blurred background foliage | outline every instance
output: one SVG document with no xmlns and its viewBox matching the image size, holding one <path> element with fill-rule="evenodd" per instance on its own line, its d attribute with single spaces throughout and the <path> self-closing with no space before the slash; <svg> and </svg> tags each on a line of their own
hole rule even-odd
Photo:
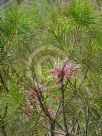
<svg viewBox="0 0 102 136">
<path fill-rule="evenodd" d="M 29 88 L 33 86 L 33 80 L 32 69 L 34 69 L 37 75 L 37 77 L 42 84 L 47 84 L 47 90 L 44 94 L 46 98 L 45 102 L 48 104 L 46 105 L 56 111 L 60 97 L 59 88 L 55 85 L 50 76 L 50 69 L 54 67 L 54 62 L 57 62 L 59 60 L 64 60 L 67 58 L 81 65 L 81 70 L 76 79 L 72 81 L 78 89 L 77 95 L 71 84 L 67 89 L 66 94 L 66 107 L 67 121 L 71 129 L 72 124 L 75 123 L 73 130 L 76 136 L 102 136 L 102 13 L 101 0 L 34 0 L 25 1 L 17 0 L 18 1 L 9 2 L 1 6 L 0 9 L 1 14 L 0 21 L 0 52 L 1 50 L 0 59 L 0 77 L 1 81 L 0 86 L 0 130 L 1 130 L 0 134 L 3 136 L 42 136 L 46 135 L 46 130 L 42 126 L 48 124 L 48 119 L 39 116 L 40 109 L 38 103 L 35 103 L 34 108 L 34 113 L 33 117 L 28 117 L 22 113 L 21 107 L 25 100 L 25 93 Z M 88 109 L 89 119 L 87 135 L 82 133 L 78 134 L 78 126 L 82 132 L 85 128 L 85 115 Z M 61 116 L 60 115 L 58 119 L 63 125 L 62 121 Z"/>
</svg>

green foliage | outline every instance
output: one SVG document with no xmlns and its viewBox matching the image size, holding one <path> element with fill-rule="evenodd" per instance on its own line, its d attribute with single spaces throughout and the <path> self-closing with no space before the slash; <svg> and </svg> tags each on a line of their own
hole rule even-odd
<svg viewBox="0 0 102 136">
<path fill-rule="evenodd" d="M 42 95 L 42 103 L 44 104 L 55 113 L 59 107 L 60 114 L 59 114 L 55 128 L 55 131 L 59 131 L 64 132 L 58 124 L 59 122 L 62 127 L 64 124 L 62 114 L 62 110 L 60 105 L 61 99 L 61 93 L 60 86 L 56 85 L 56 79 L 53 79 L 51 75 L 50 70 L 55 67 L 58 63 L 66 60 L 80 64 L 80 69 L 73 79 L 69 82 L 65 92 L 65 112 L 67 117 L 66 121 L 68 125 L 70 133 L 72 133 L 76 136 L 101 136 L 102 132 L 101 126 L 102 126 L 102 81 L 102 23 L 102 19 L 101 10 L 98 8 L 96 3 L 90 2 L 87 0 L 74 0 L 64 4 L 65 3 L 56 4 L 52 1 L 47 2 L 43 1 L 38 2 L 34 2 L 33 5 L 26 6 L 26 4 L 22 4 L 18 6 L 14 5 L 6 7 L 5 9 L 1 10 L 1 20 L 0 24 L 1 34 L 0 40 L 1 40 L 1 60 L 0 78 L 1 82 L 0 85 L 1 89 L 0 96 L 0 134 L 7 133 L 7 136 L 11 136 L 12 135 L 16 136 L 20 135 L 24 136 L 37 135 L 42 136 L 48 134 L 48 128 L 44 127 L 48 127 L 50 122 L 47 116 L 42 112 L 43 110 L 40 105 L 37 99 L 34 100 L 33 105 L 33 116 L 29 116 L 24 114 L 23 107 L 26 103 L 27 99 L 26 92 L 36 87 L 36 82 L 41 83 L 45 89 Z"/>
</svg>

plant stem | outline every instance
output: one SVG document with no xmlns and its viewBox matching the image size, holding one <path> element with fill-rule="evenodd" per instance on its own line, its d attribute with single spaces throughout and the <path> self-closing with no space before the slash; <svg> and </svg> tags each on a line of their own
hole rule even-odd
<svg viewBox="0 0 102 136">
<path fill-rule="evenodd" d="M 65 91 L 64 87 L 63 80 L 61 82 L 61 86 L 62 100 L 62 111 L 64 124 L 65 129 L 66 133 L 66 136 L 69 136 L 67 124 L 66 120 L 65 107 Z"/>
<path fill-rule="evenodd" d="M 54 134 L 55 126 L 55 121 L 53 121 L 50 123 L 50 127 L 51 131 L 50 130 L 51 136 L 54 136 L 55 132 Z"/>
<path fill-rule="evenodd" d="M 6 131 L 5 124 L 3 120 L 1 118 L 0 121 L 0 126 L 2 134 L 2 136 L 7 136 Z"/>
</svg>

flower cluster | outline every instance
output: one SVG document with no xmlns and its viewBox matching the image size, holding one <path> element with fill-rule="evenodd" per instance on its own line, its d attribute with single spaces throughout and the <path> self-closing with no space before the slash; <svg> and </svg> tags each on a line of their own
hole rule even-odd
<svg viewBox="0 0 102 136">
<path fill-rule="evenodd" d="M 38 93 L 41 92 L 41 94 L 44 90 L 43 84 L 42 86 L 40 83 L 36 83 L 38 84 L 35 84 L 35 89 L 31 89 L 26 92 L 26 96 L 29 97 L 27 98 L 31 100 L 36 98 L 37 96 L 37 91 Z"/>
<path fill-rule="evenodd" d="M 68 79 L 72 78 L 75 73 L 80 67 L 80 65 L 78 64 L 77 64 L 70 63 L 66 64 L 62 66 L 62 65 L 56 68 L 53 68 L 51 71 L 52 76 L 55 78 L 59 79 L 63 78 L 64 79 Z"/>
<path fill-rule="evenodd" d="M 54 118 L 55 116 L 55 112 L 52 108 L 48 108 L 48 111 L 51 117 Z"/>
<path fill-rule="evenodd" d="M 30 90 L 26 92 L 26 97 L 27 95 L 28 99 L 32 100 L 36 98 L 37 94 L 34 90 Z"/>
<path fill-rule="evenodd" d="M 30 90 L 26 92 L 26 100 L 22 108 L 22 109 L 24 113 L 25 114 L 29 116 L 32 116 L 34 111 L 33 104 L 33 103 L 36 99 L 37 95 L 36 91 L 32 89 L 30 89 Z"/>
<path fill-rule="evenodd" d="M 26 92 L 26 100 L 22 108 L 23 111 L 26 115 L 31 116 L 32 116 L 33 112 L 34 112 L 33 103 L 36 99 L 39 92 L 43 92 L 44 90 L 43 86 L 39 83 L 38 84 L 37 83 L 34 91 L 34 89 L 30 89 L 27 91 Z M 37 92 L 38 92 L 38 93 L 37 94 Z"/>
</svg>

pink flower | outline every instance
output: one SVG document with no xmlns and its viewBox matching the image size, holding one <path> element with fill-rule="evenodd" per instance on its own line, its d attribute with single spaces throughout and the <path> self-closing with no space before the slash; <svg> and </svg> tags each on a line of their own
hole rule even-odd
<svg viewBox="0 0 102 136">
<path fill-rule="evenodd" d="M 33 90 L 29 90 L 28 92 L 27 90 L 27 95 L 30 99 L 34 99 L 37 95 L 35 91 Z"/>
<path fill-rule="evenodd" d="M 80 67 L 78 64 L 74 64 L 70 63 L 66 65 L 65 64 L 64 70 L 65 78 L 67 79 L 71 78 Z"/>
<path fill-rule="evenodd" d="M 53 77 L 58 78 L 61 74 L 61 70 L 63 69 L 59 68 L 55 68 L 51 70 L 51 75 L 52 73 Z"/>
<path fill-rule="evenodd" d="M 49 108 L 48 109 L 49 114 L 52 116 L 53 119 L 55 117 L 55 113 L 53 109 Z"/>
<path fill-rule="evenodd" d="M 36 90 L 42 92 L 44 91 L 44 88 L 42 84 L 38 83 L 36 83 Z"/>
<path fill-rule="evenodd" d="M 38 95 L 39 92 L 43 93 L 42 92 L 44 91 L 44 87 L 39 83 L 35 84 L 35 89 L 30 88 L 27 92 L 26 90 L 26 99 L 29 100 L 31 100 L 29 101 L 33 103 L 36 99 Z"/>
<path fill-rule="evenodd" d="M 51 73 L 54 78 L 61 79 L 61 78 L 65 79 L 69 79 L 74 75 L 77 70 L 77 68 L 78 70 L 80 66 L 77 64 L 67 63 L 69 64 L 64 65 L 66 66 L 61 66 L 57 68 L 52 69 L 51 72 Z M 58 81 L 59 81 L 59 80 L 58 79 Z"/>
</svg>

